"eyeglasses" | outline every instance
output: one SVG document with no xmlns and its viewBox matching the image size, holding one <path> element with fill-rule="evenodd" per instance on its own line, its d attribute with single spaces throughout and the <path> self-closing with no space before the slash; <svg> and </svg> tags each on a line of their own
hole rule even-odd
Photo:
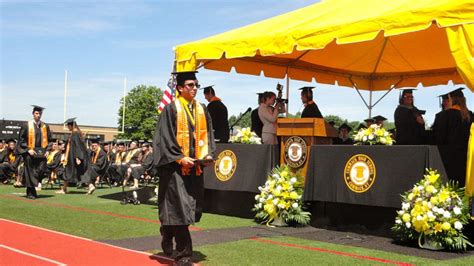
<svg viewBox="0 0 474 266">
<path fill-rule="evenodd" d="M 191 89 L 193 89 L 195 87 L 198 89 L 201 87 L 200 84 L 196 83 L 192 82 L 194 83 L 188 83 L 183 85 L 189 87 Z"/>
</svg>

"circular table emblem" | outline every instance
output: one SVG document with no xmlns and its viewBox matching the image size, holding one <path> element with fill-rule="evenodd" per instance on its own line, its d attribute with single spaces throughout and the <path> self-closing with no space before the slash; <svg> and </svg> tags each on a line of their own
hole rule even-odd
<svg viewBox="0 0 474 266">
<path fill-rule="evenodd" d="M 285 143 L 284 155 L 284 159 L 287 165 L 293 168 L 298 168 L 302 166 L 305 162 L 307 158 L 307 146 L 305 141 L 301 137 L 295 136 L 291 136 Z"/>
<path fill-rule="evenodd" d="M 371 158 L 364 154 L 358 154 L 351 157 L 347 162 L 344 169 L 344 176 L 345 182 L 349 189 L 357 193 L 363 193 L 370 189 L 373 184 L 375 180 L 376 174 L 376 168 L 374 163 Z"/>
<path fill-rule="evenodd" d="M 218 156 L 214 167 L 217 178 L 221 181 L 227 181 L 232 177 L 235 172 L 237 164 L 237 159 L 235 154 L 230 150 L 223 150 Z"/>
</svg>

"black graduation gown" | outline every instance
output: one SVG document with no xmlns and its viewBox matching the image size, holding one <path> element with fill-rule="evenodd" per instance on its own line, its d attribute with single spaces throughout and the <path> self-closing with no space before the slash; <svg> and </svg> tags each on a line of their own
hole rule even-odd
<svg viewBox="0 0 474 266">
<path fill-rule="evenodd" d="M 0 153 L 0 163 L 5 161 L 8 151 L 8 150 L 9 149 L 5 148 L 1 150 Z"/>
<path fill-rule="evenodd" d="M 396 109 L 394 115 L 395 125 L 397 134 L 396 135 L 396 145 L 420 145 L 425 143 L 425 132 L 424 125 L 419 124 L 416 120 L 416 118 L 419 112 L 416 107 L 411 108 L 411 109 L 403 105 L 399 105 Z"/>
<path fill-rule="evenodd" d="M 262 132 L 263 124 L 258 114 L 258 107 L 251 112 L 251 131 L 255 132 L 257 135 L 257 136 L 261 138 L 262 136 Z"/>
<path fill-rule="evenodd" d="M 471 124 L 474 120 L 474 116 L 472 112 L 470 112 L 471 119 L 470 122 L 464 121 L 462 119 L 460 111 L 455 109 L 449 109 L 442 112 L 437 116 L 433 126 L 436 141 L 449 179 L 458 181 L 461 187 L 464 186 L 465 182 L 467 151 Z"/>
<path fill-rule="evenodd" d="M 115 152 L 117 153 L 112 153 L 110 157 L 110 163 L 107 172 L 111 180 L 115 182 L 121 182 L 121 181 L 123 177 L 124 170 L 121 170 L 126 167 L 124 166 L 123 168 L 121 164 L 116 164 L 115 161 L 117 158 L 117 156 L 122 157 L 121 162 L 124 162 L 126 154 L 126 152 Z"/>
<path fill-rule="evenodd" d="M 350 138 L 346 138 L 348 139 L 344 140 L 341 138 L 338 137 L 333 139 L 333 144 L 340 145 L 353 145 L 354 143 L 354 141 Z"/>
<path fill-rule="evenodd" d="M 31 156 L 28 152 L 28 123 L 25 123 L 20 130 L 18 141 L 16 148 L 18 154 L 22 155 L 24 163 L 24 169 L 23 173 L 25 185 L 27 187 L 36 187 L 39 181 L 43 178 L 45 167 L 46 161 L 46 157 L 37 157 Z M 35 135 L 35 148 L 40 148 L 41 146 L 42 132 L 41 127 L 34 127 Z M 48 145 L 50 145 L 51 139 L 51 133 L 48 125 L 46 124 L 46 126 Z M 39 122 L 42 124 L 45 122 Z"/>
<path fill-rule="evenodd" d="M 215 140 L 221 143 L 227 143 L 229 139 L 229 132 L 228 111 L 225 105 L 219 100 L 215 100 L 217 101 L 212 101 L 208 104 L 207 109 L 212 120 L 212 125 L 214 130 L 214 134 Z"/>
<path fill-rule="evenodd" d="M 103 149 L 100 149 L 97 159 L 95 163 L 92 161 L 96 154 L 97 153 L 91 150 L 90 151 L 89 155 L 90 161 L 90 167 L 88 168 L 87 177 L 86 179 L 88 183 L 93 183 L 98 176 L 103 176 L 105 173 L 108 165 L 107 156 L 107 155 Z"/>
<path fill-rule="evenodd" d="M 323 118 L 323 117 L 317 105 L 313 101 L 313 103 L 306 105 L 301 115 L 301 118 Z"/>
<path fill-rule="evenodd" d="M 153 153 L 151 152 L 149 152 L 143 156 L 141 165 L 140 166 L 136 166 L 131 168 L 131 176 L 135 179 L 140 179 L 141 176 L 145 174 L 145 172 L 146 172 L 151 175 L 154 173 L 152 173 L 153 165 Z"/>
<path fill-rule="evenodd" d="M 159 218 L 162 225 L 189 225 L 199 221 L 202 215 L 202 203 L 204 199 L 204 192 L 203 175 L 196 176 L 195 168 L 191 169 L 191 175 L 187 176 L 181 175 L 180 165 L 175 161 L 184 157 L 176 139 L 177 123 L 177 114 L 175 104 L 171 103 L 165 107 L 158 120 L 154 137 L 153 144 L 154 164 L 156 168 L 159 179 L 158 205 L 159 209 Z M 214 138 L 212 130 L 212 121 L 204 105 L 203 105 L 206 115 L 208 134 L 208 144 L 209 153 L 212 157 L 215 150 Z M 194 157 L 194 137 L 190 131 L 190 157 Z M 191 123 L 188 124 L 191 132 L 193 129 Z"/>
<path fill-rule="evenodd" d="M 5 180 L 10 178 L 17 170 L 20 163 L 21 155 L 20 157 L 17 153 L 16 155 L 14 150 L 12 150 L 6 149 L 7 152 L 3 162 L 0 162 L 0 180 Z M 9 155 L 13 153 L 15 157 L 14 161 L 9 161 Z"/>
<path fill-rule="evenodd" d="M 45 172 L 48 176 L 50 175 L 52 171 L 56 170 L 60 167 L 61 163 L 61 157 L 62 153 L 58 151 L 58 152 L 55 153 L 53 159 L 51 163 L 47 163 L 46 166 Z"/>
<path fill-rule="evenodd" d="M 89 156 L 86 146 L 79 132 L 77 131 L 73 131 L 70 136 L 70 141 L 68 141 L 69 149 L 69 153 L 67 159 L 67 163 L 65 167 L 64 180 L 70 183 L 76 183 L 79 181 L 82 183 L 88 183 L 84 175 L 86 173 L 90 163 Z M 76 157 L 81 161 L 80 165 L 76 165 Z"/>
</svg>

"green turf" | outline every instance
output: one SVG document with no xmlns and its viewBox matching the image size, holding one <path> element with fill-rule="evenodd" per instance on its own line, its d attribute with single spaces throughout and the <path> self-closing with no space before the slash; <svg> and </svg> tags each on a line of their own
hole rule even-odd
<svg viewBox="0 0 474 266">
<path fill-rule="evenodd" d="M 85 194 L 85 190 L 72 188 L 69 195 L 56 195 L 53 190 L 44 190 L 39 193 L 41 197 L 33 202 L 0 197 L 1 212 L 0 217 L 39 226 L 92 239 L 117 239 L 158 235 L 159 225 L 150 222 L 114 217 L 108 215 L 92 213 L 55 206 L 36 204 L 40 202 L 65 205 L 93 210 L 102 211 L 123 215 L 137 217 L 157 221 L 157 207 L 153 205 L 120 205 L 119 201 L 101 198 L 97 196 L 120 192 L 121 188 L 99 189 L 91 196 Z M 212 214 L 204 214 L 201 222 L 193 226 L 204 229 L 225 228 L 247 226 L 254 225 L 252 220 Z M 0 195 L 7 195 L 24 200 L 24 197 L 12 193 L 23 193 L 26 189 L 7 186 L 0 186 Z"/>
<path fill-rule="evenodd" d="M 10 186 L 0 186 L 0 217 L 92 239 L 120 239 L 149 236 L 155 236 L 159 234 L 159 225 L 152 222 L 157 220 L 157 209 L 155 205 L 121 205 L 118 201 L 103 198 L 99 196 L 121 192 L 120 188 L 110 188 L 98 189 L 94 195 L 90 196 L 85 195 L 85 190 L 71 189 L 72 194 L 62 195 L 56 195 L 53 190 L 44 190 L 40 192 L 41 198 L 34 201 L 27 200 L 22 196 L 13 193 L 24 193 L 25 189 L 21 188 L 16 189 Z M 379 262 L 354 258 L 327 253 L 290 247 L 286 247 L 258 242 L 253 240 L 242 240 L 232 242 L 195 247 L 195 259 L 206 265 L 348 265 L 353 264 L 357 265 L 380 264 Z M 439 261 L 382 251 L 308 240 L 290 237 L 275 237 L 270 240 L 306 246 L 319 248 L 420 265 L 474 265 L 474 256 L 458 258 L 453 260 Z M 205 213 L 200 223 L 194 226 L 204 229 L 210 229 L 251 226 L 256 224 L 251 220 Z M 103 212 L 149 220 L 145 221 L 121 218 L 108 215 L 77 210 L 77 208 Z M 69 209 L 61 206 L 69 206 L 76 209 Z"/>
</svg>

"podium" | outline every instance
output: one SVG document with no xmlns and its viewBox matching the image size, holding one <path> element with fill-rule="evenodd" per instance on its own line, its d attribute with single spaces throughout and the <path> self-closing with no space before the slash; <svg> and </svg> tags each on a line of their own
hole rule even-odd
<svg viewBox="0 0 474 266">
<path fill-rule="evenodd" d="M 279 118 L 277 121 L 277 136 L 281 137 L 280 156 L 280 164 L 286 164 L 295 171 L 301 170 L 301 175 L 306 176 L 308 162 L 311 158 L 310 149 L 311 145 L 317 145 L 332 144 L 333 138 L 337 137 L 338 133 L 336 129 L 321 118 Z"/>
</svg>

